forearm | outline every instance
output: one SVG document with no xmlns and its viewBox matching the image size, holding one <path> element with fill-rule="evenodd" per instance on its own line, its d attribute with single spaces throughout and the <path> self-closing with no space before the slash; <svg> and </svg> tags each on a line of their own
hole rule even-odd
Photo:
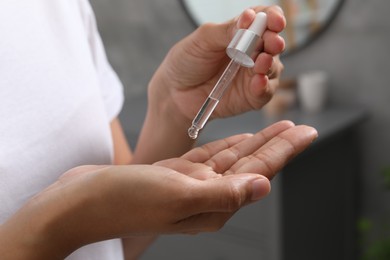
<svg viewBox="0 0 390 260">
<path fill-rule="evenodd" d="M 2 224 L 0 227 L 0 254 L 2 258 L 9 259 L 29 259 L 33 260 L 38 259 L 47 259 L 47 252 L 44 252 L 46 248 L 40 248 L 39 244 L 37 241 L 38 239 L 33 238 L 34 234 L 31 229 L 26 226 L 26 222 L 24 223 L 19 223 L 15 225 L 13 220 Z M 36 250 L 33 249 L 36 248 Z"/>
<path fill-rule="evenodd" d="M 122 210 L 117 211 L 114 203 L 108 202 L 113 193 L 112 187 L 115 175 L 108 170 L 104 170 L 107 166 L 83 166 L 71 170 L 57 181 L 31 199 L 0 227 L 0 253 L 1 259 L 26 259 L 30 260 L 41 259 L 63 259 L 82 246 L 104 240 L 120 237 L 124 227 L 117 223 L 111 223 L 112 216 L 118 216 Z"/>
<path fill-rule="evenodd" d="M 0 254 L 2 258 L 7 259 L 33 260 L 46 259 L 63 259 L 65 256 L 61 256 L 55 257 L 46 247 L 42 247 L 36 239 L 32 238 L 33 234 L 28 232 L 28 229 L 26 229 L 25 225 L 13 226 L 8 223 L 4 224 L 0 227 Z"/>
<path fill-rule="evenodd" d="M 57 200 L 56 195 L 49 199 L 48 196 L 39 196 L 31 200 L 4 223 L 0 227 L 0 254 L 2 259 L 24 259 L 28 260 L 53 259 L 63 259 L 72 252 L 81 246 L 80 236 L 67 236 L 72 232 L 79 229 L 73 229 L 69 227 L 65 229 L 60 228 L 66 226 L 66 221 L 62 221 L 61 216 L 73 211 L 73 207 L 67 207 L 66 203 L 64 204 L 64 200 Z"/>
<path fill-rule="evenodd" d="M 133 234 L 142 233 L 150 227 L 139 227 L 144 218 L 140 217 L 134 221 L 122 215 L 135 209 L 139 208 L 142 203 L 141 199 L 134 199 L 134 206 L 124 202 L 124 206 L 118 206 L 124 197 L 130 197 L 132 189 L 129 183 L 123 184 L 122 178 L 126 179 L 130 175 L 137 178 L 143 168 L 132 167 L 124 168 L 114 168 L 102 166 L 86 166 L 72 169 L 70 173 L 34 197 L 7 221 L 0 226 L 0 259 L 26 259 L 30 260 L 41 259 L 63 259 L 82 246 L 96 242 Z M 146 247 L 152 240 L 152 236 L 146 241 L 142 236 L 139 241 L 133 239 L 131 248 L 127 248 L 124 252 L 131 252 L 131 255 L 140 255 Z M 116 192 L 122 188 L 127 195 Z M 137 212 L 132 215 L 137 217 Z"/>
</svg>

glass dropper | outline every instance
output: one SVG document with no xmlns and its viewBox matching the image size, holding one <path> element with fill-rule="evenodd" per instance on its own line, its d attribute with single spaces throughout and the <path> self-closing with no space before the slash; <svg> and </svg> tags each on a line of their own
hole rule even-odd
<svg viewBox="0 0 390 260">
<path fill-rule="evenodd" d="M 264 11 L 256 14 L 255 18 L 251 25 L 248 29 L 239 29 L 227 48 L 226 51 L 231 60 L 211 92 L 193 120 L 191 126 L 188 130 L 188 134 L 191 139 L 197 139 L 200 130 L 204 127 L 223 95 L 225 91 L 230 85 L 241 66 L 252 68 L 254 65 L 253 57 L 257 56 L 262 44 L 261 37 L 265 30 L 267 17 Z"/>
<path fill-rule="evenodd" d="M 196 139 L 200 130 L 203 128 L 206 123 L 222 97 L 223 94 L 230 84 L 239 70 L 241 66 L 238 62 L 231 60 L 230 62 L 221 76 L 213 89 L 207 98 L 192 122 L 192 126 L 188 130 L 188 134 L 191 139 Z"/>
</svg>

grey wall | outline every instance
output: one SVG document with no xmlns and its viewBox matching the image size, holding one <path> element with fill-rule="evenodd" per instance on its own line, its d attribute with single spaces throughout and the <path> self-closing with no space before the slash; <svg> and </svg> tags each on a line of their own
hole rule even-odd
<svg viewBox="0 0 390 260">
<path fill-rule="evenodd" d="M 171 46 L 186 35 L 192 31 L 194 27 L 183 10 L 178 0 L 91 0 L 91 4 L 95 10 L 99 28 L 107 50 L 110 61 L 113 66 L 126 86 L 125 91 L 128 96 L 141 94 L 145 92 L 149 80 Z"/>
<path fill-rule="evenodd" d="M 390 2 L 386 0 L 346 0 L 338 16 L 325 33 L 303 50 L 283 59 L 285 66 L 285 77 L 293 77 L 312 68 L 328 71 L 331 78 L 331 102 L 338 104 L 360 104 L 368 108 L 370 117 L 361 130 L 363 152 L 362 165 L 363 180 L 362 201 L 362 216 L 377 219 L 382 217 L 386 209 L 390 210 L 390 192 L 384 193 L 379 173 L 383 166 L 390 165 L 390 90 L 389 86 L 390 64 L 389 48 L 390 44 Z M 193 27 L 178 0 L 91 0 L 97 16 L 101 33 L 108 52 L 109 58 L 126 87 L 126 95 L 130 97 L 144 93 L 149 79 L 171 45 L 192 31 Z M 126 121 L 124 125 L 132 123 Z"/>
<path fill-rule="evenodd" d="M 286 67 L 285 76 L 293 76 L 314 68 L 322 69 L 329 72 L 331 79 L 331 101 L 338 104 L 360 104 L 369 110 L 370 117 L 361 130 L 363 154 L 362 161 L 363 166 L 362 173 L 363 188 L 362 193 L 362 216 L 370 218 L 379 219 L 384 217 L 385 211 L 390 212 L 390 192 L 384 192 L 382 179 L 379 174 L 383 167 L 390 164 L 390 84 L 389 80 L 390 70 L 390 17 L 387 13 L 390 9 L 390 2 L 385 0 L 346 0 L 341 11 L 329 28 L 322 36 L 302 51 L 284 59 L 284 63 Z"/>
</svg>

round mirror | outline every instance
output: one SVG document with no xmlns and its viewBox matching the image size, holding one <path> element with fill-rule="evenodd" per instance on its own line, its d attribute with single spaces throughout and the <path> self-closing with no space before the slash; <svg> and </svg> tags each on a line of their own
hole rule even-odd
<svg viewBox="0 0 390 260">
<path fill-rule="evenodd" d="M 316 36 L 327 27 L 336 14 L 344 0 L 239 0 L 181 0 L 184 6 L 191 18 L 197 26 L 207 22 L 222 22 L 240 14 L 244 10 L 249 7 L 257 5 L 279 5 L 284 11 L 287 22 L 287 27 L 281 34 L 286 43 L 286 49 L 284 54 L 290 53 L 299 49 L 306 45 Z"/>
</svg>

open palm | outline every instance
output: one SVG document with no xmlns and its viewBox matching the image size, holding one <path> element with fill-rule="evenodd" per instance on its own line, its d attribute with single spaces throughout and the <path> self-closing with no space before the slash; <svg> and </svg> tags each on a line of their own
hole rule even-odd
<svg viewBox="0 0 390 260">
<path fill-rule="evenodd" d="M 294 157 L 304 150 L 313 140 L 316 136 L 316 132 L 313 128 L 306 126 L 295 126 L 292 122 L 286 121 L 281 121 L 255 134 L 243 134 L 234 136 L 213 142 L 194 149 L 185 154 L 179 158 L 170 159 L 158 162 L 154 165 L 164 166 L 197 179 L 204 180 L 233 174 L 248 173 L 255 173 L 260 174 L 270 179 Z"/>
</svg>

